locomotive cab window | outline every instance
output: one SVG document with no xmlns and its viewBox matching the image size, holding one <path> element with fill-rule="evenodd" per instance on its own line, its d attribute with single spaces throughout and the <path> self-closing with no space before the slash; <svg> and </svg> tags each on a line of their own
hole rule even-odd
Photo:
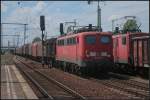
<svg viewBox="0 0 150 100">
<path fill-rule="evenodd" d="M 73 40 L 73 44 L 76 44 L 76 38 L 74 36 Z"/>
<path fill-rule="evenodd" d="M 101 36 L 100 41 L 100 42 L 105 44 L 110 43 L 110 37 L 108 36 Z"/>
<path fill-rule="evenodd" d="M 94 36 L 86 36 L 85 40 L 87 44 L 95 44 L 96 40 L 96 37 Z"/>
<path fill-rule="evenodd" d="M 126 45 L 126 37 L 122 37 L 122 44 L 125 45 Z"/>
</svg>

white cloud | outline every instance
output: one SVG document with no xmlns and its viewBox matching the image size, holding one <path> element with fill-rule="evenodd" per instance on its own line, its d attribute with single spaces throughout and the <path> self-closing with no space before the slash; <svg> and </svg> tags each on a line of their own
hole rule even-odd
<svg viewBox="0 0 150 100">
<path fill-rule="evenodd" d="M 35 7 L 33 7 L 32 11 L 38 13 L 42 13 L 43 12 L 45 7 L 46 7 L 46 3 L 43 1 L 38 1 Z"/>
</svg>

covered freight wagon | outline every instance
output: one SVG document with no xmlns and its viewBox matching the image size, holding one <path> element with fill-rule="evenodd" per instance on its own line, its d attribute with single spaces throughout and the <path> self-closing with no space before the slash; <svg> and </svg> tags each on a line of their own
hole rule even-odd
<svg viewBox="0 0 150 100">
<path fill-rule="evenodd" d="M 29 44 L 29 55 L 31 58 L 32 54 L 32 44 Z"/>
<path fill-rule="evenodd" d="M 25 52 L 24 50 L 25 53 L 25 56 L 29 56 L 29 44 L 25 44 L 24 48 Z"/>
<path fill-rule="evenodd" d="M 37 57 L 37 43 L 32 43 L 32 57 L 35 58 Z"/>
</svg>

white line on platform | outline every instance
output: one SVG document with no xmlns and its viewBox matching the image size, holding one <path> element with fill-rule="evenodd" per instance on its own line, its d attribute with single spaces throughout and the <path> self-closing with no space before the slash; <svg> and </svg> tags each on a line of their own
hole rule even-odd
<svg viewBox="0 0 150 100">
<path fill-rule="evenodd" d="M 39 99 L 37 97 L 31 88 L 26 81 L 22 76 L 19 71 L 16 67 L 16 66 L 13 65 L 12 68 L 17 78 L 20 83 L 23 90 L 28 100 L 29 99 Z M 25 83 L 24 84 L 24 82 L 25 82 Z"/>
<path fill-rule="evenodd" d="M 6 67 L 8 71 L 8 74 L 11 87 L 12 92 L 11 93 L 13 97 L 12 99 L 17 99 L 16 92 L 14 86 L 13 80 L 11 75 L 9 67 L 12 67 L 7 65 Z"/>
<path fill-rule="evenodd" d="M 6 67 L 6 65 L 4 65 L 5 72 L 6 76 L 6 78 L 7 90 L 8 98 L 6 99 L 11 99 L 10 86 L 9 87 L 10 84 L 8 82 L 8 73 Z"/>
</svg>

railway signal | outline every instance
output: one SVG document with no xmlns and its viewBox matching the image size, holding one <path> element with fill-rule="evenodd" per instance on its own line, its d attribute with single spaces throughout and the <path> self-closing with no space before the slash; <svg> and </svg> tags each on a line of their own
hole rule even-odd
<svg viewBox="0 0 150 100">
<path fill-rule="evenodd" d="M 42 33 L 42 65 L 44 68 L 44 33 L 43 33 L 45 30 L 45 16 L 40 16 L 40 26 Z"/>
<path fill-rule="evenodd" d="M 63 27 L 63 23 L 60 23 L 60 34 L 63 35 L 64 33 Z"/>
</svg>

